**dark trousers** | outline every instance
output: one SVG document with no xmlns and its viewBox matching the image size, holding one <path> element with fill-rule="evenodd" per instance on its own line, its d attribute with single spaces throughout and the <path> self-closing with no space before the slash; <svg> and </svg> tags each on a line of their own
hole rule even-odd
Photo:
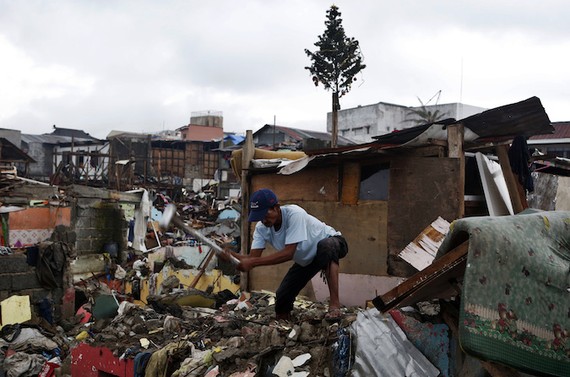
<svg viewBox="0 0 570 377">
<path fill-rule="evenodd" d="M 339 263 L 339 259 L 343 258 L 348 253 L 348 247 L 345 239 L 341 236 L 333 236 L 321 240 L 317 245 L 317 252 L 315 257 L 311 263 L 306 266 L 302 266 L 296 263 L 289 269 L 276 292 L 275 312 L 278 314 L 286 314 L 292 311 L 294 302 L 298 294 L 313 277 L 320 271 L 326 269 L 331 262 Z"/>
</svg>

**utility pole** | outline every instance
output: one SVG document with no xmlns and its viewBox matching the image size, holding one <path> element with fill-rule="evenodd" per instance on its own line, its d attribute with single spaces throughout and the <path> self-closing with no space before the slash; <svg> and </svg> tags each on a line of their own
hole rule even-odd
<svg viewBox="0 0 570 377">
<path fill-rule="evenodd" d="M 277 149 L 276 148 L 276 115 L 274 115 L 273 130 L 273 150 Z"/>
</svg>

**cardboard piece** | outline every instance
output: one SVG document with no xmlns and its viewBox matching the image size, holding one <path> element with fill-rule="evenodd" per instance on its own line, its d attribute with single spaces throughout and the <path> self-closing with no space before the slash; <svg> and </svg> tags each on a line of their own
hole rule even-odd
<svg viewBox="0 0 570 377">
<path fill-rule="evenodd" d="M 24 323 L 32 318 L 30 303 L 30 299 L 28 295 L 22 296 L 14 295 L 0 302 L 1 310 L 1 316 L 2 322 L 0 325 L 0 329 L 5 325 L 11 324 Z"/>
</svg>

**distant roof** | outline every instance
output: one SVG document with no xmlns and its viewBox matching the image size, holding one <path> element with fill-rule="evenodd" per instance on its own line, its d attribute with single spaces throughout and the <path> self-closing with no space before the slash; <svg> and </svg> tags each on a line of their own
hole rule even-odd
<svg viewBox="0 0 570 377">
<path fill-rule="evenodd" d="M 8 140 L 4 138 L 0 138 L 1 150 L 1 154 L 0 158 L 5 161 L 13 161 L 11 162 L 22 161 L 35 162 L 35 160 L 28 155 L 23 151 Z"/>
<path fill-rule="evenodd" d="M 125 131 L 114 130 L 110 131 L 106 138 L 111 139 L 119 137 L 129 138 L 148 139 L 148 138 L 150 134 L 146 133 L 138 133 L 126 131 Z"/>
<path fill-rule="evenodd" d="M 54 132 L 47 134 L 36 135 L 26 134 L 21 134 L 21 138 L 22 142 L 31 143 L 53 144 L 54 145 L 71 143 L 84 144 L 95 144 L 103 142 L 96 138 L 95 138 L 81 130 L 56 127 L 54 124 Z"/>
<path fill-rule="evenodd" d="M 529 138 L 529 140 L 551 140 L 558 139 L 556 140 L 565 139 L 570 139 L 570 122 L 553 122 L 552 125 L 554 128 L 554 132 L 551 134 L 547 134 L 535 135 Z"/>
<path fill-rule="evenodd" d="M 230 134 L 226 134 L 224 137 L 224 141 L 230 140 L 233 144 L 237 145 L 244 141 L 245 139 L 245 137 L 241 135 Z"/>
<path fill-rule="evenodd" d="M 397 107 L 404 108 L 409 108 L 409 106 L 402 105 L 385 102 L 380 101 L 380 102 L 375 103 L 366 105 L 360 105 L 356 106 L 356 108 L 360 108 L 373 106 L 384 105 Z M 349 111 L 355 108 L 349 108 L 347 109 L 340 110 L 341 112 L 344 111 Z M 328 113 L 330 114 L 333 112 L 332 111 Z"/>
<path fill-rule="evenodd" d="M 73 129 L 56 127 L 54 124 L 54 130 L 50 135 L 60 136 L 64 136 L 77 138 L 86 139 L 98 140 L 82 130 Z"/>
<path fill-rule="evenodd" d="M 223 128 L 217 127 L 206 126 L 192 125 L 188 125 L 186 130 L 182 132 L 185 136 L 184 140 L 191 141 L 207 141 L 220 140 L 224 137 Z"/>
<path fill-rule="evenodd" d="M 272 129 L 275 127 L 276 131 L 279 131 L 300 142 L 306 139 L 314 139 L 326 141 L 332 141 L 332 134 L 327 132 L 322 132 L 310 130 L 303 130 L 301 129 L 288 127 L 266 124 L 261 128 L 254 133 L 254 135 L 266 129 Z M 342 136 L 338 134 L 338 145 L 354 145 L 355 143 L 349 139 Z"/>
<path fill-rule="evenodd" d="M 31 143 L 54 144 L 52 145 L 64 144 L 73 142 L 79 144 L 89 144 L 100 143 L 101 140 L 94 138 L 86 138 L 63 136 L 54 135 L 50 134 L 34 135 L 28 134 L 21 134 L 21 138 L 22 142 Z"/>
</svg>

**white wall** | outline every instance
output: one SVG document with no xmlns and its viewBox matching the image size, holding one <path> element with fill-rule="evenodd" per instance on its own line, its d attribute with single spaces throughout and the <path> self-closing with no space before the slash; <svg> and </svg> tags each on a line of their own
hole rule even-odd
<svg viewBox="0 0 570 377">
<path fill-rule="evenodd" d="M 381 135 L 411 127 L 417 124 L 405 120 L 409 118 L 410 108 L 417 109 L 420 107 L 410 107 L 380 102 L 376 104 L 361 106 L 354 108 L 341 110 L 338 114 L 338 123 L 339 135 L 346 137 L 358 143 L 365 143 L 373 141 L 372 137 Z M 442 119 L 449 118 L 462 119 L 486 110 L 487 109 L 479 107 L 457 103 L 432 105 L 425 108 L 431 111 L 439 110 L 441 113 L 445 114 Z M 332 132 L 332 112 L 327 113 L 327 131 Z"/>
</svg>

